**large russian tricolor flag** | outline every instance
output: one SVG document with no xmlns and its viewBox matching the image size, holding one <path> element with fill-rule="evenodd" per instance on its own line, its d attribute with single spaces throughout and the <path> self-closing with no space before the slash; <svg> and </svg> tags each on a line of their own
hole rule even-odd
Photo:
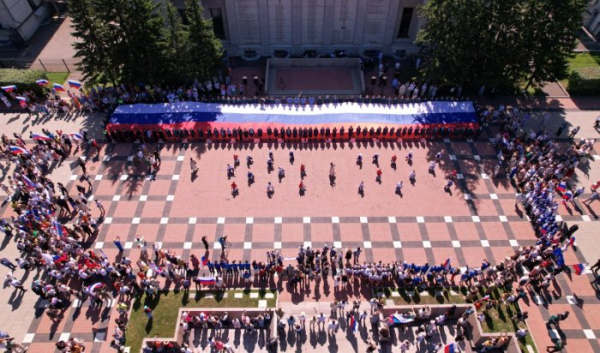
<svg viewBox="0 0 600 353">
<path fill-rule="evenodd" d="M 3 88 L 1 89 L 7 92 L 10 92 L 18 88 L 17 87 L 16 85 L 10 85 L 8 86 L 4 86 L 0 87 Z"/>
<path fill-rule="evenodd" d="M 27 149 L 16 146 L 9 146 L 10 151 L 14 154 L 16 155 L 21 154 L 30 154 L 30 153 Z"/>
<path fill-rule="evenodd" d="M 49 82 L 48 80 L 44 79 L 38 79 L 40 80 L 36 80 L 36 83 L 41 86 L 47 85 Z"/>
<path fill-rule="evenodd" d="M 61 85 L 57 83 L 53 83 L 53 87 L 55 91 L 65 91 L 65 88 Z"/>
<path fill-rule="evenodd" d="M 28 101 L 26 97 L 21 96 L 17 96 L 16 99 L 21 102 L 26 102 Z"/>
<path fill-rule="evenodd" d="M 71 88 L 75 88 L 80 89 L 82 87 L 82 83 L 78 81 L 74 80 L 68 80 L 68 83 Z"/>
<path fill-rule="evenodd" d="M 564 182 L 560 182 L 556 188 L 556 190 L 562 192 L 560 193 L 564 193 L 565 192 L 567 188 L 567 184 Z"/>
</svg>

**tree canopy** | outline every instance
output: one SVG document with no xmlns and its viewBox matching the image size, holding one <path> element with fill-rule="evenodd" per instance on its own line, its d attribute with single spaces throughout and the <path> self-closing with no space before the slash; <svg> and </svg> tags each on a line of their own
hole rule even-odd
<svg viewBox="0 0 600 353">
<path fill-rule="evenodd" d="M 567 60 L 575 46 L 576 32 L 581 25 L 581 15 L 585 9 L 586 0 L 504 0 L 500 1 L 484 0 L 431 0 L 419 10 L 426 22 L 418 34 L 417 43 L 423 47 L 426 58 L 422 73 L 428 78 L 452 84 L 492 87 L 523 84 L 527 86 L 538 86 L 541 82 L 561 79 L 567 77 Z"/>
<path fill-rule="evenodd" d="M 199 79 L 207 79 L 216 73 L 221 67 L 222 45 L 213 32 L 211 22 L 203 18 L 203 10 L 198 0 L 186 1 L 186 13 L 190 20 L 190 26 L 184 25 L 179 13 L 169 0 L 70 0 L 69 6 L 73 24 L 73 35 L 79 39 L 74 45 L 77 57 L 81 59 L 80 67 L 86 82 L 95 83 L 177 83 Z"/>
</svg>

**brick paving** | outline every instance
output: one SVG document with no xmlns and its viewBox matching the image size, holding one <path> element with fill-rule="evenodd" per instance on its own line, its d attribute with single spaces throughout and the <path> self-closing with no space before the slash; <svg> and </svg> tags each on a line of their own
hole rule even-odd
<svg viewBox="0 0 600 353">
<path fill-rule="evenodd" d="M 360 246 L 365 249 L 361 261 L 398 261 L 440 263 L 450 256 L 455 266 L 479 266 L 484 258 L 494 263 L 511 254 L 517 246 L 534 244 L 536 240 L 527 219 L 514 209 L 514 191 L 506 179 L 493 180 L 489 177 L 497 156 L 489 140 L 495 131 L 493 126 L 488 135 L 473 141 L 435 140 L 392 143 L 280 144 L 238 145 L 234 144 L 190 145 L 187 149 L 177 145 L 166 145 L 162 152 L 162 165 L 155 180 L 148 179 L 143 168 L 134 166 L 130 157 L 138 146 L 130 144 L 109 145 L 96 159 L 88 155 L 88 169 L 94 182 L 94 198 L 101 199 L 108 213 L 93 246 L 114 259 L 118 252 L 112 241 L 118 234 L 126 246 L 125 255 L 137 260 L 140 251 L 132 246 L 137 233 L 143 235 L 148 242 L 163 242 L 163 248 L 175 250 L 185 256 L 202 251 L 201 237 L 206 235 L 211 243 L 223 235 L 228 235 L 232 246 L 229 259 L 264 259 L 266 249 L 281 249 L 284 257 L 294 257 L 300 245 L 350 247 Z M 600 321 L 592 313 L 598 303 L 595 291 L 590 284 L 591 274 L 580 276 L 560 274 L 555 291 L 544 297 L 532 296 L 521 305 L 530 312 L 529 325 L 539 349 L 549 346 L 551 335 L 561 334 L 547 331 L 543 323 L 551 314 L 568 309 L 573 313 L 562 325 L 569 351 L 599 351 Z M 61 323 L 53 324 L 42 314 L 44 302 L 33 303 L 32 294 L 27 292 L 18 311 L 25 310 L 31 319 L 23 339 L 33 352 L 52 352 L 52 342 L 71 336 L 84 339 L 91 352 L 107 352 L 115 313 L 110 305 L 97 312 L 88 308 L 88 303 L 74 303 L 66 312 Z M 583 224 L 577 235 L 577 251 L 565 253 L 566 263 L 594 262 L 600 253 L 584 244 L 595 244 L 593 236 L 597 225 L 600 202 L 585 208 L 577 201 L 578 209 L 560 208 L 559 213 L 564 221 Z M 371 294 L 367 289 L 337 292 L 323 286 L 295 295 L 284 289 L 279 298 L 280 302 L 323 302 Z M 251 168 L 257 182 L 249 187 L 246 182 L 247 167 L 243 162 L 232 181 L 226 178 L 226 163 L 232 163 L 232 154 L 238 154 L 244 163 L 246 154 L 251 154 L 256 162 Z M 80 171 L 65 163 L 55 181 L 69 181 L 67 187 L 73 192 Z M 591 124 L 593 113 L 569 121 L 574 125 L 582 125 L 581 137 L 598 137 Z M 275 154 L 275 166 L 286 168 L 286 176 L 280 183 L 275 173 L 267 173 L 266 158 L 269 149 Z M 600 171 L 592 160 L 590 170 L 578 172 L 577 177 L 585 185 L 600 179 Z M 456 168 L 460 181 L 453 187 L 451 195 L 443 192 L 444 174 Z M 435 176 L 428 174 L 427 165 L 441 149 L 445 152 Z M 300 164 L 307 165 L 306 194 L 302 197 L 298 192 Z M 378 153 L 383 183 L 375 183 L 376 166 L 370 163 L 373 153 Z M 335 188 L 328 185 L 329 162 L 335 163 L 337 176 Z M 190 175 L 189 158 L 198 160 L 198 177 L 193 181 Z M 401 180 L 406 181 L 402 198 L 394 193 L 394 185 Z M 273 198 L 266 197 L 265 186 L 269 180 L 276 187 Z M 241 190 L 235 199 L 230 195 L 230 183 L 235 180 Z M 409 150 L 413 151 L 415 163 L 411 168 L 403 160 Z M 413 168 L 417 174 L 417 183 L 411 187 L 407 175 Z M 359 152 L 365 157 L 362 169 L 354 163 Z M 392 169 L 389 161 L 394 154 L 398 156 L 398 169 Z M 357 192 L 358 183 L 365 181 L 365 194 L 362 198 Z M 296 151 L 293 166 L 288 159 L 289 149 Z M 6 218 L 13 213 L 5 206 L 0 215 Z M 215 248 L 210 255 L 218 258 L 220 250 Z M 594 155 L 596 161 L 600 147 L 597 142 Z"/>
</svg>

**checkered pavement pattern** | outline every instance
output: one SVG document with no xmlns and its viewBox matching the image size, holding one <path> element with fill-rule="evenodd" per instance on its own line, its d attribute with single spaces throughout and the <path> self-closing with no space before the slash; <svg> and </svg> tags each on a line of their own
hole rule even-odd
<svg viewBox="0 0 600 353">
<path fill-rule="evenodd" d="M 124 246 L 124 255 L 137 260 L 140 250 L 134 246 L 136 237 L 141 234 L 150 245 L 156 242 L 187 257 L 204 251 L 201 238 L 206 235 L 211 245 L 211 257 L 216 260 L 221 252 L 217 238 L 226 234 L 231 245 L 229 260 L 264 260 L 266 250 L 279 249 L 285 258 L 295 256 L 299 246 L 349 248 L 360 247 L 364 249 L 361 261 L 403 261 L 419 263 L 441 263 L 451 257 L 453 266 L 479 266 L 484 258 L 494 263 L 512 254 L 515 248 L 534 244 L 536 240 L 528 219 L 514 208 L 514 189 L 505 178 L 494 179 L 490 177 L 496 161 L 496 152 L 488 139 L 457 141 L 445 139 L 430 141 L 399 141 L 395 143 L 360 142 L 347 144 L 293 145 L 240 145 L 222 144 L 182 146 L 168 145 L 163 148 L 160 169 L 155 178 L 147 177 L 144 166 L 135 166 L 132 158 L 139 145 L 125 144 L 108 145 L 99 156 L 87 156 L 87 169 L 93 180 L 93 195 L 88 200 L 101 200 L 107 212 L 93 247 L 113 259 L 119 252 L 113 241 L 118 234 Z M 25 341 L 32 344 L 29 352 L 52 351 L 54 342 L 72 336 L 85 340 L 91 352 L 101 352 L 109 349 L 115 315 L 112 301 L 99 312 L 88 311 L 88 304 L 75 300 L 60 323 L 54 324 L 43 313 L 43 300 L 37 306 L 39 314 L 32 324 Z M 564 296 L 535 297 L 525 304 L 539 309 L 528 308 L 532 323 L 542 323 L 542 329 L 531 327 L 540 348 L 547 343 L 542 322 L 552 313 L 580 305 L 582 299 L 593 307 L 596 301 L 594 291 L 582 281 L 571 282 L 562 274 L 558 280 Z M 579 310 L 562 330 L 569 338 L 569 350 L 578 347 L 599 352 L 600 320 Z M 233 164 L 232 154 L 238 154 L 243 162 L 245 154 L 252 154 L 256 164 L 250 167 L 258 182 L 250 186 L 245 183 L 246 164 L 239 167 L 233 180 L 226 180 L 226 163 Z M 275 153 L 275 167 L 282 165 L 287 171 L 285 179 L 280 182 L 266 170 L 266 155 L 270 149 Z M 561 218 L 566 221 L 598 221 L 594 213 L 589 213 L 572 214 L 561 209 Z M 307 165 L 307 196 L 297 194 L 300 164 Z M 457 182 L 450 195 L 443 192 L 444 174 L 457 170 Z M 370 155 L 378 153 L 384 180 L 380 186 L 374 182 L 376 167 L 370 164 Z M 444 152 L 435 176 L 427 174 L 427 163 L 439 150 Z M 330 188 L 327 176 L 330 160 L 336 164 L 337 185 Z M 189 158 L 197 159 L 199 168 L 198 179 L 191 179 Z M 79 183 L 79 169 L 73 169 L 68 186 L 72 192 Z M 270 200 L 263 191 L 267 180 L 277 188 L 274 197 Z M 400 197 L 393 192 L 396 180 L 405 180 L 404 196 Z M 584 262 L 580 253 L 568 252 L 566 256 L 567 263 Z M 366 179 L 366 195 L 362 199 L 356 192 L 357 183 Z M 417 170 L 417 183 L 412 187 L 406 179 L 411 168 Z M 409 166 L 402 162 L 408 150 L 413 150 L 415 165 Z M 230 184 L 234 179 L 240 187 L 240 195 L 234 198 L 230 193 Z M 359 152 L 366 158 L 361 169 L 353 163 Z M 398 155 L 398 169 L 392 169 L 388 162 L 392 155 Z M 289 149 L 295 149 L 296 160 L 293 165 L 286 159 Z M 593 204 L 592 212 L 600 212 L 598 204 Z"/>
</svg>

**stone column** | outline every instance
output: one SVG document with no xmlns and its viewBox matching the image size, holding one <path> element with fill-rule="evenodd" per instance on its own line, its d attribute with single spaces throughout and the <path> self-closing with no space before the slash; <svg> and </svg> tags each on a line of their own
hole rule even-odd
<svg viewBox="0 0 600 353">
<path fill-rule="evenodd" d="M 235 15 L 235 0 L 225 0 L 224 7 L 225 7 L 224 11 L 227 19 L 227 25 L 229 37 L 229 41 L 231 45 L 239 45 L 239 36 L 237 23 Z"/>
<path fill-rule="evenodd" d="M 385 51 L 389 52 L 391 49 L 391 45 L 396 37 L 398 24 L 400 13 L 400 9 L 401 1 L 391 1 L 390 7 L 388 15 L 385 33 L 383 40 L 383 43 L 385 47 Z"/>
<path fill-rule="evenodd" d="M 302 0 L 292 0 L 292 44 L 295 46 L 302 46 L 302 32 L 303 30 L 302 25 L 303 21 Z"/>
<path fill-rule="evenodd" d="M 358 5 L 358 10 L 355 28 L 354 38 L 354 42 L 355 50 L 360 50 L 358 49 L 363 43 L 363 36 L 365 28 L 365 24 L 367 15 L 368 4 L 369 0 L 359 0 Z M 356 52 L 359 54 L 361 53 Z"/>
<path fill-rule="evenodd" d="M 259 0 L 259 14 L 260 28 L 261 46 L 267 47 L 270 45 L 269 24 L 269 17 L 268 0 Z M 271 54 L 266 52 L 262 54 Z M 267 48 L 264 49 L 268 51 Z"/>
<path fill-rule="evenodd" d="M 330 46 L 332 42 L 332 27 L 334 19 L 334 13 L 335 1 L 331 0 L 327 1 L 326 0 L 325 15 L 324 20 L 323 43 L 324 46 Z M 326 49 L 329 50 L 329 48 Z"/>
</svg>

